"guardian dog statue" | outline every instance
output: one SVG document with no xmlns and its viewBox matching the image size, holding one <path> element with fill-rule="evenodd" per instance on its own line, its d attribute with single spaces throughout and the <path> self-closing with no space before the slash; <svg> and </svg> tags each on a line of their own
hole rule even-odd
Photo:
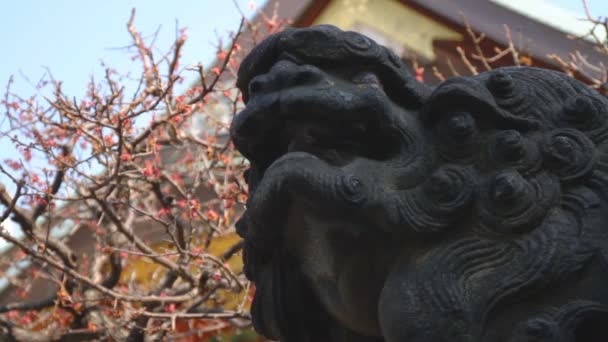
<svg viewBox="0 0 608 342">
<path fill-rule="evenodd" d="M 288 342 L 337 341 L 349 342 L 608 341 L 608 101 L 594 90 L 561 72 L 525 67 L 501 68 L 474 76 L 450 78 L 433 89 L 416 81 L 393 52 L 362 35 L 326 25 L 302 29 L 289 29 L 268 38 L 253 49 L 240 68 L 237 81 L 247 107 L 235 117 L 230 130 L 235 147 L 251 162 L 246 176 L 250 191 L 246 211 L 236 226 L 244 241 L 245 272 L 257 288 L 252 306 L 253 326 L 268 338 Z"/>
</svg>

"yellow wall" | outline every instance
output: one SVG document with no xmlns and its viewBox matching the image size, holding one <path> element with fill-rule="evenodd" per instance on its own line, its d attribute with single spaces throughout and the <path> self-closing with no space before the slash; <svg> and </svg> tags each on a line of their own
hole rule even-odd
<svg viewBox="0 0 608 342">
<path fill-rule="evenodd" d="M 434 39 L 461 40 L 462 36 L 442 24 L 422 15 L 396 0 L 332 0 L 313 24 L 331 24 L 346 30 L 357 30 L 361 27 L 368 28 L 372 31 L 379 33 L 393 43 L 392 45 L 398 45 L 429 61 L 434 61 L 436 56 L 433 51 L 432 44 Z M 391 45 L 378 39 L 381 44 Z"/>
</svg>

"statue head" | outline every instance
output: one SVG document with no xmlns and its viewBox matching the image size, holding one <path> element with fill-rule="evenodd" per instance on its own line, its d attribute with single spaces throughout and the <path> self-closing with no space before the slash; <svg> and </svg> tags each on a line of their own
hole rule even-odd
<svg viewBox="0 0 608 342">
<path fill-rule="evenodd" d="M 364 36 L 327 25 L 304 29 L 289 29 L 265 39 L 242 63 L 237 80 L 247 107 L 235 117 L 230 130 L 235 146 L 252 163 L 246 176 L 250 189 L 247 209 L 236 228 L 245 241 L 244 257 L 246 274 L 258 288 L 251 308 L 255 328 L 270 338 L 287 341 L 465 341 L 534 340 L 540 331 L 557 336 L 595 328 L 594 319 L 607 316 L 608 286 L 605 263 L 608 240 L 606 139 L 608 135 L 608 101 L 590 88 L 562 73 L 525 67 L 504 68 L 469 77 L 452 77 L 433 89 L 415 81 L 395 54 Z M 573 324 L 571 311 L 581 313 Z"/>
</svg>

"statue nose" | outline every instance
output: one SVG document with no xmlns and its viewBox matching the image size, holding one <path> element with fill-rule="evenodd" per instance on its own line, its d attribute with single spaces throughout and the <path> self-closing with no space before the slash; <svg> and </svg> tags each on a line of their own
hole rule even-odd
<svg viewBox="0 0 608 342">
<path fill-rule="evenodd" d="M 324 73 L 316 67 L 311 65 L 299 65 L 291 61 L 286 60 L 282 60 L 273 65 L 268 73 L 259 75 L 253 78 L 249 84 L 249 96 L 252 97 L 262 94 L 300 86 L 312 86 L 322 82 L 325 78 Z"/>
</svg>

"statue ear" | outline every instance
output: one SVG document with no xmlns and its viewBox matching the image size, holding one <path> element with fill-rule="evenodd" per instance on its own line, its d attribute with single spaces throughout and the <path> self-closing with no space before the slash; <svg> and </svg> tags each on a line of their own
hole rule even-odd
<svg viewBox="0 0 608 342">
<path fill-rule="evenodd" d="M 256 276 L 256 289 L 251 310 L 254 328 L 269 338 L 286 342 L 297 342 L 326 341 L 329 337 L 331 320 L 314 295 L 303 276 L 295 260 L 281 252 L 276 252 L 269 262 L 258 270 Z"/>
</svg>

